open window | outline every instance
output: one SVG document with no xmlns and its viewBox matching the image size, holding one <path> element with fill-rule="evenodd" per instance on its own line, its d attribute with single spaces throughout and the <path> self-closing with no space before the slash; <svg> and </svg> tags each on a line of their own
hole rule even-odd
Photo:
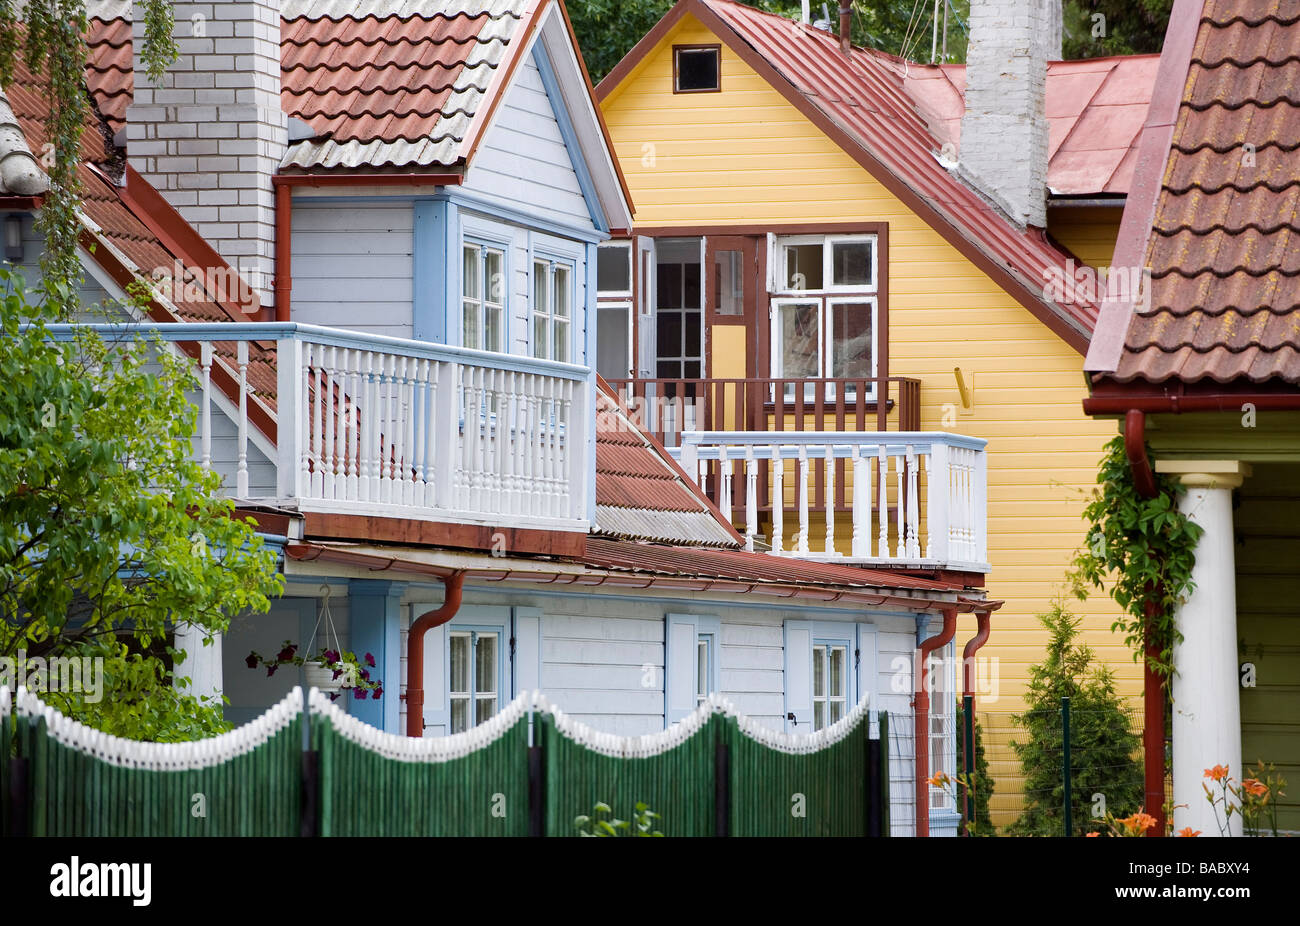
<svg viewBox="0 0 1300 926">
<path fill-rule="evenodd" d="M 771 302 L 771 376 L 780 379 L 849 379 L 872 380 L 877 375 L 878 281 L 877 239 L 874 235 L 772 236 L 769 262 Z M 875 382 L 867 382 L 865 398 L 875 398 Z M 846 386 L 847 398 L 856 399 L 856 384 Z M 793 398 L 793 386 L 788 386 L 787 397 Z"/>
</svg>

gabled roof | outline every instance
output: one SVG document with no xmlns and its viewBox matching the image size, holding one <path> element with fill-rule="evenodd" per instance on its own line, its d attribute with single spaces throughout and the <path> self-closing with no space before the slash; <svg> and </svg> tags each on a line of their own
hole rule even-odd
<svg viewBox="0 0 1300 926">
<path fill-rule="evenodd" d="M 551 103 L 568 107 L 578 131 L 579 155 L 586 159 L 612 228 L 630 224 L 631 201 L 600 113 L 561 0 L 284 0 L 281 15 L 281 106 L 285 113 L 304 122 L 317 135 L 290 143 L 280 167 L 294 172 L 396 170 L 442 173 L 465 170 L 495 114 L 518 65 L 538 41 L 546 47 L 558 71 L 563 99 Z M 122 0 L 88 0 L 88 87 L 113 132 L 123 129 L 133 91 L 131 4 Z"/>
<path fill-rule="evenodd" d="M 1142 145 L 1151 147 L 1150 188 L 1144 198 L 1130 197 L 1115 256 L 1150 268 L 1149 305 L 1106 307 L 1085 368 L 1117 383 L 1300 383 L 1300 173 L 1295 169 L 1300 145 L 1300 6 L 1273 0 L 1180 0 L 1173 13 L 1162 66 L 1169 72 L 1154 102 Z"/>
<path fill-rule="evenodd" d="M 1159 61 L 1159 55 L 1136 55 L 1091 59 L 1047 62 L 1046 110 L 1050 133 L 1049 144 L 1048 185 L 1054 195 L 1123 197 L 1128 191 Z M 964 64 L 931 65 L 904 63 L 904 87 L 927 116 L 931 130 L 941 142 L 951 142 L 960 154 L 961 123 L 965 108 L 966 68 Z"/>
<path fill-rule="evenodd" d="M 1038 229 L 1019 229 L 990 202 L 939 163 L 941 144 L 905 87 L 904 62 L 894 56 L 855 47 L 846 55 L 833 35 L 730 0 L 681 0 L 599 85 L 596 93 L 604 100 L 686 15 L 693 15 L 867 171 L 1066 342 L 1083 352 L 1098 314 L 1096 301 L 1056 302 L 1044 292 L 1047 282 L 1064 269 L 1068 257 Z"/>
</svg>

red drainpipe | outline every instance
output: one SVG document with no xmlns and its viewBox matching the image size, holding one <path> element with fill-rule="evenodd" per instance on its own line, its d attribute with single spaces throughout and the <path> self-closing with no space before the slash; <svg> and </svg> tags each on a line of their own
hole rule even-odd
<svg viewBox="0 0 1300 926">
<path fill-rule="evenodd" d="M 1154 598 L 1161 596 L 1157 588 L 1145 607 L 1147 621 L 1144 630 L 1144 727 L 1143 740 L 1144 762 L 1144 803 L 1146 812 L 1156 818 L 1156 824 L 1147 831 L 1147 837 L 1164 837 L 1166 828 L 1164 776 L 1165 764 L 1165 699 L 1163 681 L 1150 667 L 1151 660 L 1160 657 L 1159 648 L 1154 638 L 1152 622 L 1157 608 Z M 1145 412 L 1137 409 L 1128 409 L 1125 419 L 1125 448 L 1137 491 L 1145 499 L 1154 498 L 1158 491 L 1145 440 Z"/>
<path fill-rule="evenodd" d="M 424 725 L 423 718 L 424 694 L 423 665 L 423 643 L 426 632 L 450 621 L 456 614 L 461 604 L 464 573 L 458 570 L 444 580 L 445 594 L 443 604 L 437 609 L 424 613 L 411 625 L 408 635 L 408 682 L 405 697 L 407 708 L 407 736 L 422 737 Z"/>
<path fill-rule="evenodd" d="M 974 661 L 975 654 L 989 639 L 991 628 L 991 611 L 977 612 L 977 634 L 966 643 L 963 652 L 963 705 L 969 697 L 972 714 L 974 709 L 975 680 Z M 974 736 L 964 738 L 963 770 L 969 775 L 968 780 L 973 781 L 975 759 Z M 962 813 L 965 814 L 965 804 L 963 800 Z"/>
<path fill-rule="evenodd" d="M 956 631 L 957 612 L 954 607 L 943 611 L 944 621 L 941 633 L 922 642 L 920 649 L 920 668 L 915 674 L 917 683 L 914 698 L 915 799 L 918 837 L 929 837 L 929 754 L 928 733 L 930 700 L 929 695 L 929 674 L 927 666 L 928 656 L 935 650 L 951 641 Z"/>
<path fill-rule="evenodd" d="M 291 254 L 292 204 L 291 187 L 287 184 L 276 182 L 279 178 L 273 178 L 273 183 L 275 198 L 275 269 L 274 298 L 275 322 L 287 322 L 291 320 L 290 304 L 291 284 Z"/>
</svg>

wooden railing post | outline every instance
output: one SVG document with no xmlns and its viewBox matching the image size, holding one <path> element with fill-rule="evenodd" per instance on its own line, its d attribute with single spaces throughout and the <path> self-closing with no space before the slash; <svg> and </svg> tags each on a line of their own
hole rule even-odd
<svg viewBox="0 0 1300 926">
<path fill-rule="evenodd" d="M 302 365 L 303 361 L 302 344 L 295 336 L 277 340 L 277 496 L 283 500 L 297 499 L 301 494 L 301 470 L 305 422 L 307 409 Z"/>
<path fill-rule="evenodd" d="M 940 441 L 931 445 L 927 483 L 927 557 L 947 563 L 949 554 L 951 483 L 948 444 Z"/>
<path fill-rule="evenodd" d="M 460 412 L 459 380 L 461 365 L 455 362 L 445 361 L 439 363 L 434 379 L 431 452 L 434 460 L 434 504 L 441 507 L 451 507 L 455 498 L 455 475 L 458 462 L 462 460 Z M 529 421 L 530 431 L 536 428 L 536 421 Z"/>
</svg>

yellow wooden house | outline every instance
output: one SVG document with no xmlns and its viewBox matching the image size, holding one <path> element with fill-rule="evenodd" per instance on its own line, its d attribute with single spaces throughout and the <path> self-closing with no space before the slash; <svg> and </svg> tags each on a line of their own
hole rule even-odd
<svg viewBox="0 0 1300 926">
<path fill-rule="evenodd" d="M 999 790 L 993 804 L 995 823 L 1014 820 L 1020 782 L 1007 739 L 1032 664 L 1041 660 L 1045 635 L 1035 618 L 1057 594 L 1085 531 L 1080 516 L 1113 426 L 1084 415 L 1081 364 L 1100 301 L 1084 261 L 1109 262 L 1154 71 L 1155 57 L 1059 63 L 1059 38 L 1030 33 L 1027 82 L 1048 78 L 1037 112 L 990 128 L 961 110 L 967 99 L 1022 100 L 1002 86 L 1017 37 L 982 26 L 973 3 L 970 66 L 921 66 L 843 43 L 826 24 L 791 21 L 727 0 L 681 0 L 597 88 L 636 208 L 633 233 L 600 251 L 600 368 L 757 549 L 963 579 L 1005 602 L 975 663 L 978 711 L 995 713 L 985 735 Z M 1117 609 L 1101 594 L 1080 607 L 1087 641 L 1115 672 L 1125 696 L 1140 696 L 1142 672 L 1111 627 Z M 935 672 L 935 729 L 963 683 L 960 667 Z M 976 626 L 964 617 L 948 651 L 956 664 Z M 1007 162 L 1028 164 L 1021 177 L 1005 178 Z M 994 136 L 1004 150 L 975 150 Z"/>
</svg>

